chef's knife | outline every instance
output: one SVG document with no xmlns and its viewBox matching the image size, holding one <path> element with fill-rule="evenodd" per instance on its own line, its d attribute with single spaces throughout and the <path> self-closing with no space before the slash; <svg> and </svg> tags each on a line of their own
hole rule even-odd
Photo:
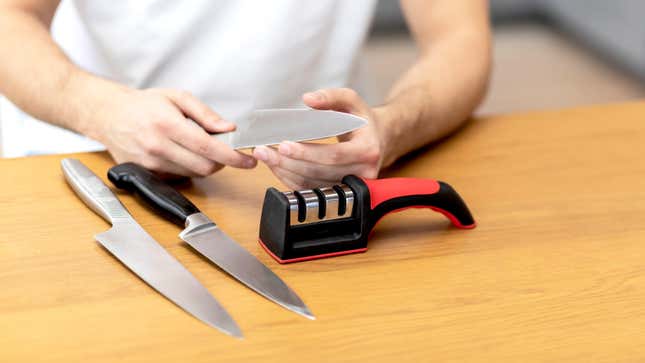
<svg viewBox="0 0 645 363">
<path fill-rule="evenodd" d="M 111 190 L 90 170 L 77 159 L 63 159 L 61 164 L 66 180 L 81 199 L 95 212 L 113 225 L 108 231 L 96 235 L 95 239 L 131 270 L 155 289 L 186 311 L 207 324 L 235 337 L 242 337 L 241 331 L 232 318 L 224 309 L 188 270 L 153 239 L 132 217 Z"/>
<path fill-rule="evenodd" d="M 185 197 L 180 193 L 143 167 L 133 163 L 125 163 L 112 167 L 108 172 L 108 178 L 115 186 L 135 193 L 169 219 L 186 228 L 178 236 L 183 240 L 222 269 L 258 293 L 284 307 L 313 320 L 313 315 L 303 302 L 280 278 L 246 250 L 220 230 L 217 225 L 213 222 Z"/>
<path fill-rule="evenodd" d="M 228 133 L 215 134 L 214 137 L 235 149 L 240 149 L 266 145 L 274 145 L 286 141 L 298 142 L 326 138 L 343 134 L 354 130 L 368 124 L 366 119 L 347 113 L 325 110 L 301 109 L 261 109 L 255 111 L 248 117 L 236 121 L 236 130 Z"/>
</svg>

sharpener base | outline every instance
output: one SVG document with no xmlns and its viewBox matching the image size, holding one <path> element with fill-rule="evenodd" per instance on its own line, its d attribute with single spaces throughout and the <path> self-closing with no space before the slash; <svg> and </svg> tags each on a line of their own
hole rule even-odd
<svg viewBox="0 0 645 363">
<path fill-rule="evenodd" d="M 317 255 L 300 257 L 291 259 L 281 259 L 272 252 L 264 243 L 261 239 L 258 239 L 260 246 L 274 259 L 281 264 L 285 264 L 306 261 L 325 258 L 350 254 L 357 253 L 362 253 L 367 251 L 367 248 L 362 248 L 350 250 L 321 254 Z"/>
</svg>

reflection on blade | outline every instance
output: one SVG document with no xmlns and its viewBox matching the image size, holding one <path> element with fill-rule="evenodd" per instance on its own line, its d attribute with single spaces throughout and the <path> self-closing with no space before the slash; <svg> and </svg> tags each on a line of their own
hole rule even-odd
<svg viewBox="0 0 645 363">
<path fill-rule="evenodd" d="M 196 226 L 191 225 L 179 236 L 192 247 L 237 279 L 252 289 L 269 299 L 286 308 L 310 319 L 315 319 L 315 317 L 300 298 L 276 275 L 256 258 L 225 234 L 211 221 Z"/>
<path fill-rule="evenodd" d="M 236 131 L 215 135 L 216 138 L 236 149 L 246 148 L 264 145 L 274 145 L 286 141 L 305 141 L 332 137 L 352 131 L 367 124 L 365 119 L 351 114 L 333 111 L 304 109 L 268 109 L 254 111 L 250 117 L 236 122 Z"/>
<path fill-rule="evenodd" d="M 209 325 L 235 337 L 242 337 L 242 332 L 227 312 L 197 280 L 192 274 L 144 231 L 139 225 L 133 221 L 115 223 L 112 229 L 94 236 L 98 241 L 118 259 L 151 286 L 183 309 Z"/>
</svg>

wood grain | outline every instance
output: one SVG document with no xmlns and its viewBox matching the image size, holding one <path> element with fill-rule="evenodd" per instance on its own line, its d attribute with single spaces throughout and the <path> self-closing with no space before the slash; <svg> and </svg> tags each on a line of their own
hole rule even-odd
<svg viewBox="0 0 645 363">
<path fill-rule="evenodd" d="M 263 166 L 251 172 L 227 169 L 182 190 L 229 234 L 286 280 L 304 299 L 319 319 L 310 322 L 261 298 L 196 255 L 176 238 L 180 229 L 159 218 L 125 194 L 121 200 L 148 231 L 195 274 L 235 317 L 247 337 L 237 341 L 197 321 L 154 292 L 95 242 L 91 236 L 108 228 L 108 224 L 87 209 L 65 184 L 58 164 L 63 155 L 0 160 L 0 362 L 215 362 L 254 361 L 272 362 L 573 361 L 624 362 L 645 360 L 645 174 L 645 102 L 475 119 L 453 138 L 419 152 L 385 172 L 385 176 L 433 177 L 451 183 L 471 206 L 479 227 L 471 231 L 454 230 L 442 216 L 424 209 L 390 215 L 379 224 L 367 253 L 288 265 L 278 265 L 255 243 L 264 188 L 279 184 Z M 74 155 L 103 177 L 113 162 L 102 153 Z"/>
</svg>

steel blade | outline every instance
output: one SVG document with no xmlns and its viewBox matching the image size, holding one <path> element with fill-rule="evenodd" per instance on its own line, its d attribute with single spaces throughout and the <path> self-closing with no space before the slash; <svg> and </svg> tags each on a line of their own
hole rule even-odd
<svg viewBox="0 0 645 363">
<path fill-rule="evenodd" d="M 214 135 L 218 139 L 237 149 L 249 148 L 264 145 L 274 145 L 286 141 L 298 142 L 319 139 L 336 136 L 352 131 L 367 124 L 366 119 L 347 113 L 324 110 L 300 109 L 262 109 L 254 111 L 248 118 L 236 121 L 237 129 L 232 132 Z"/>
<path fill-rule="evenodd" d="M 272 301 L 286 308 L 310 319 L 316 319 L 312 313 L 294 291 L 285 284 L 279 277 L 252 255 L 218 228 L 208 217 L 201 213 L 197 213 L 188 217 L 188 226 L 179 236 L 183 240 L 222 269 L 250 288 Z"/>
<path fill-rule="evenodd" d="M 205 323 L 227 334 L 237 337 L 242 337 L 242 332 L 232 318 L 226 311 L 188 270 L 153 239 L 135 221 L 118 221 L 110 230 L 94 236 L 100 243 L 118 259 L 157 291 L 186 311 Z"/>
</svg>

